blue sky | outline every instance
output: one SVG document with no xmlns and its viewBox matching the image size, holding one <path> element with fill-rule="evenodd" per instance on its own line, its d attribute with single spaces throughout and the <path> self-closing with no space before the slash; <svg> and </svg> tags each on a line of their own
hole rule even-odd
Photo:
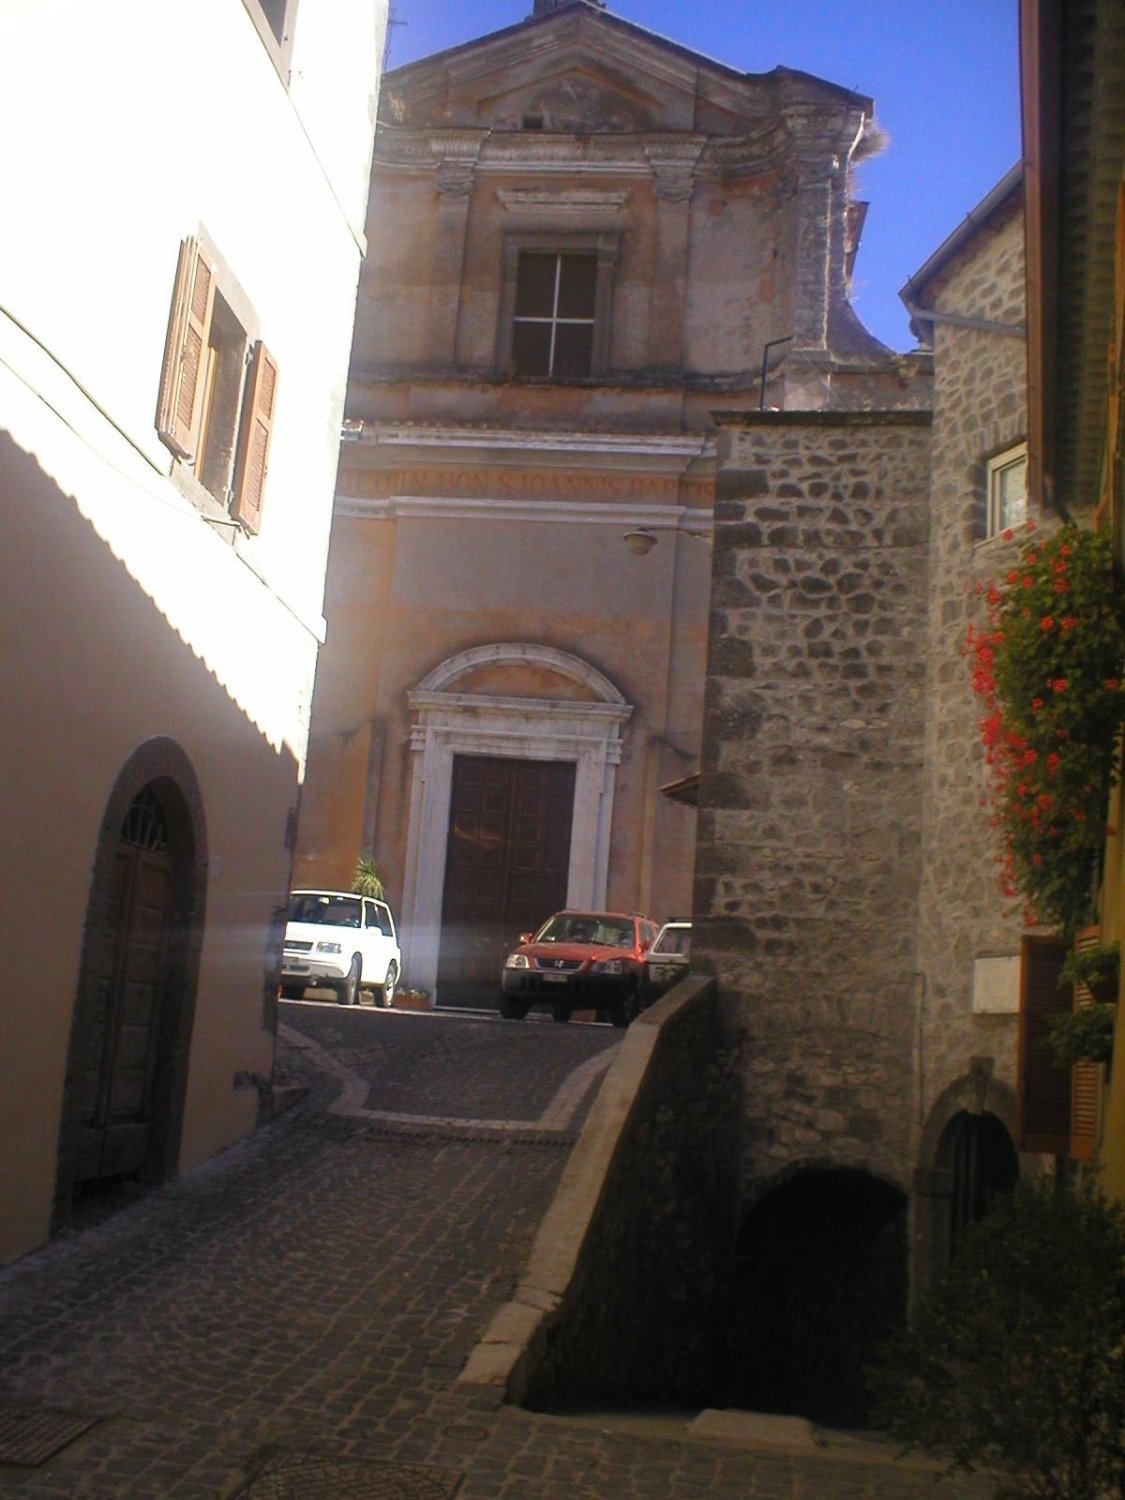
<svg viewBox="0 0 1125 1500">
<path fill-rule="evenodd" d="M 914 342 L 897 292 L 963 218 L 1019 158 L 1017 0 L 758 0 L 608 0 L 613 13 L 745 72 L 766 72 L 779 64 L 811 73 L 874 98 L 877 119 L 890 136 L 889 148 L 858 171 L 859 194 L 871 204 L 853 287 L 855 308 L 872 332 L 893 348 L 908 349 Z M 532 0 L 395 0 L 389 64 L 393 67 L 521 21 L 530 13 Z"/>
</svg>

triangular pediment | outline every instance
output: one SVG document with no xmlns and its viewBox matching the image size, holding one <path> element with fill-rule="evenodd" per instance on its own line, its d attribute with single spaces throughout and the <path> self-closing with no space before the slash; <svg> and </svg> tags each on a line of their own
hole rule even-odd
<svg viewBox="0 0 1125 1500">
<path fill-rule="evenodd" d="M 508 74 L 496 80 L 496 90 L 485 94 L 476 101 L 476 125 L 510 130 L 526 127 L 529 121 L 543 131 L 570 133 L 589 131 L 622 132 L 649 132 L 661 129 L 666 105 L 657 92 L 624 79 L 588 55 L 577 53 L 534 69 L 534 76 L 516 80 Z"/>
<path fill-rule="evenodd" d="M 561 133 L 642 133 L 682 131 L 735 136 L 760 129 L 790 103 L 835 105 L 858 98 L 849 91 L 783 68 L 759 75 L 742 73 L 580 0 L 556 10 L 388 73 L 384 81 L 381 115 L 388 123 L 409 129 L 452 128 L 505 130 L 529 128 Z"/>
</svg>

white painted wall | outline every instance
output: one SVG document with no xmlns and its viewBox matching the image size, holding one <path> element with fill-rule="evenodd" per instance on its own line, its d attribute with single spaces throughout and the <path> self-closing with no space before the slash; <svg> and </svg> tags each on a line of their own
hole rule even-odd
<svg viewBox="0 0 1125 1500">
<path fill-rule="evenodd" d="M 231 1086 L 237 1071 L 269 1075 L 274 1039 L 262 1023 L 261 982 L 267 918 L 287 886 L 285 826 L 303 768 L 322 607 L 337 450 L 363 232 L 374 104 L 387 0 L 304 0 L 297 13 L 288 88 L 240 0 L 101 0 L 9 0 L 0 10 L 0 193 L 7 227 L 0 243 L 0 499 L 4 520 L 0 583 L 9 633 L 0 667 L 0 854 L 7 888 L 0 904 L 0 1137 L 20 1147 L 0 1154 L 0 1261 L 25 1251 L 46 1236 L 65 1066 L 93 854 L 106 799 L 124 760 L 144 738 L 168 734 L 184 748 L 201 782 L 212 862 L 181 1161 L 196 1162 L 253 1125 L 255 1095 Z M 250 538 L 208 523 L 172 480 L 172 456 L 157 437 L 154 420 L 179 243 L 204 228 L 235 276 L 280 370 L 261 534 Z"/>
</svg>

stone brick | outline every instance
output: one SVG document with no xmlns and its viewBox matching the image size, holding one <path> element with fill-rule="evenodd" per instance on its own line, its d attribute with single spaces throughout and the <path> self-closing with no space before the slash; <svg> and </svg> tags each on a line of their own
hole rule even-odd
<svg viewBox="0 0 1125 1500">
<path fill-rule="evenodd" d="M 736 1004 L 746 1041 L 747 1182 L 802 1163 L 862 1165 L 904 1186 L 912 1169 L 914 960 L 920 868 L 926 630 L 929 430 L 925 421 L 868 414 L 777 413 L 770 423 L 733 425 L 728 434 L 733 473 L 765 472 L 769 488 L 742 495 L 747 524 L 716 528 L 717 562 L 756 595 L 757 607 L 725 611 L 724 624 L 753 650 L 754 685 L 739 679 L 725 641 L 713 639 L 708 668 L 706 738 L 719 740 L 724 777 L 715 803 L 704 777 L 696 897 L 699 948 Z M 857 1102 L 868 1091 L 879 1101 L 876 1109 Z M 746 742 L 758 749 L 751 771 Z"/>
<path fill-rule="evenodd" d="M 930 625 L 927 666 L 923 846 L 917 963 L 927 990 L 921 1014 L 921 1042 L 926 1059 L 922 1115 L 968 1070 L 971 1057 L 982 1052 L 995 1056 L 995 1080 L 1011 1089 L 1014 1084 L 1016 1019 L 972 1014 L 973 958 L 1018 951 L 1021 924 L 998 892 L 993 833 L 979 803 L 986 783 L 979 734 L 980 705 L 972 693 L 969 668 L 962 653 L 969 625 L 984 619 L 976 589 L 1004 572 L 1009 549 L 1002 539 L 982 541 L 987 458 L 1025 437 L 1025 349 L 1022 339 L 938 323 L 935 330 L 935 399 L 927 609 Z M 935 307 L 964 315 L 1017 323 L 1023 320 L 1023 231 L 1021 214 L 1014 211 L 976 236 L 947 271 L 932 294 Z"/>
</svg>

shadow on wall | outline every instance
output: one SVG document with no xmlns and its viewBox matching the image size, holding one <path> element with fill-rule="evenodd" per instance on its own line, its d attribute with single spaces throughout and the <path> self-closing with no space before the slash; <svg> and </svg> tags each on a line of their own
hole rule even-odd
<svg viewBox="0 0 1125 1500">
<path fill-rule="evenodd" d="M 736 1244 L 733 1328 L 726 1404 L 740 1409 L 797 1415 L 828 1425 L 859 1428 L 867 1422 L 867 1402 L 863 1373 L 876 1343 L 905 1321 L 907 1278 L 907 1203 L 905 1194 L 861 1170 L 805 1170 L 768 1191 L 745 1215 Z"/>
<path fill-rule="evenodd" d="M 239 982 L 233 997 L 212 987 L 203 997 L 213 1031 L 216 1007 L 227 1006 L 233 1041 L 212 1048 L 204 1063 L 225 1086 L 236 1069 L 265 1055 L 254 1029 L 272 1033 L 276 972 L 268 972 L 271 906 L 284 894 L 286 813 L 295 803 L 298 766 L 288 745 L 274 746 L 38 461 L 0 431 L 0 490 L 8 500 L 0 579 L 12 649 L 0 661 L 0 691 L 6 707 L 0 754 L 6 801 L 1 844 L 19 875 L 20 920 L 0 936 L 0 957 L 13 994 L 36 993 L 34 1015 L 15 1002 L 0 1006 L 0 1040 L 17 1062 L 0 1087 L 0 1126 L 17 1121 L 30 1144 L 0 1177 L 0 1262 L 43 1240 L 50 1178 L 57 1188 L 56 1223 L 65 1222 L 78 1181 L 83 1100 L 101 1080 L 101 991 L 116 984 L 133 1000 L 138 971 L 158 1001 L 167 1000 L 164 969 L 146 969 L 152 902 L 141 902 L 133 964 L 105 972 L 89 961 L 105 943 L 106 912 L 116 910 L 125 844 L 144 866 L 145 892 L 168 887 L 160 918 L 173 935 L 170 973 L 179 978 L 171 1029 L 153 1023 L 144 1034 L 156 1047 L 149 1075 L 157 1081 L 159 1126 L 145 1135 L 138 1164 L 99 1156 L 91 1181 L 169 1177 L 177 1168 L 192 1034 L 197 965 L 177 952 L 176 943 L 199 950 L 204 910 L 205 827 L 219 827 L 254 883 L 228 878 L 206 910 L 210 940 Z M 141 792 L 152 797 L 169 823 L 167 870 L 159 840 L 125 836 Z M 226 1116 L 195 1122 L 196 1134 L 226 1145 L 244 1111 L 236 1100 Z M 121 505 L 132 505 L 140 528 L 152 499 L 122 486 Z M 136 1029 L 125 1011 L 123 1055 L 130 1059 Z M 185 795 L 197 812 L 189 837 Z M 207 607 L 225 610 L 229 601 L 219 595 Z"/>
</svg>

